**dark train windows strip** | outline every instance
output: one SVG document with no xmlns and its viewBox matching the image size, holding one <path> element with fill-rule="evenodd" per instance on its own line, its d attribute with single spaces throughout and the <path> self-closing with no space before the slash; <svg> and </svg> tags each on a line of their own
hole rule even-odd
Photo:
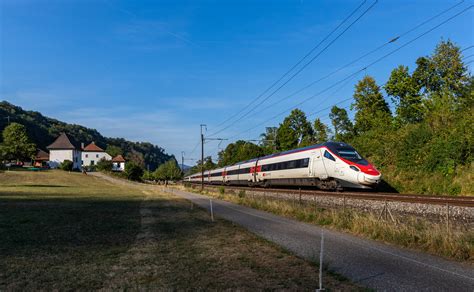
<svg viewBox="0 0 474 292">
<path fill-rule="evenodd" d="M 269 171 L 273 171 L 291 169 L 304 168 L 308 167 L 309 163 L 309 158 L 305 158 L 303 159 L 293 160 L 270 164 L 262 165 L 261 170 L 265 172 Z"/>
</svg>

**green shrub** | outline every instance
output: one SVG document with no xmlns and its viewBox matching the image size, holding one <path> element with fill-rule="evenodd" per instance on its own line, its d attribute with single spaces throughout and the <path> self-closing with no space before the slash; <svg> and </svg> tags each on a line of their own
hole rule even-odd
<svg viewBox="0 0 474 292">
<path fill-rule="evenodd" d="M 59 166 L 59 168 L 65 171 L 72 171 L 73 169 L 73 162 L 70 160 L 64 160 Z"/>
<path fill-rule="evenodd" d="M 238 197 L 241 198 L 245 198 L 246 194 L 245 190 L 240 190 L 238 194 Z"/>
<path fill-rule="evenodd" d="M 127 162 L 125 166 L 125 172 L 124 172 L 127 178 L 127 179 L 135 181 L 140 181 L 143 175 L 144 171 L 141 167 L 133 162 Z"/>
<path fill-rule="evenodd" d="M 98 161 L 96 166 L 95 168 L 100 171 L 112 171 L 113 164 L 111 160 L 107 160 L 104 158 L 103 158 Z"/>
<path fill-rule="evenodd" d="M 220 186 L 219 189 L 219 194 L 224 195 L 225 193 L 225 187 L 224 186 Z"/>
</svg>

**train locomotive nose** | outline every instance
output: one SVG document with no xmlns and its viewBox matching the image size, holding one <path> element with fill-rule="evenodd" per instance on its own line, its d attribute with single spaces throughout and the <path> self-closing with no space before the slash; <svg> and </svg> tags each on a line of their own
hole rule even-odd
<svg viewBox="0 0 474 292">
<path fill-rule="evenodd" d="M 381 174 L 372 166 L 370 165 L 360 169 L 362 170 L 358 175 L 358 182 L 361 184 L 371 186 L 375 186 L 379 184 L 381 179 Z"/>
</svg>

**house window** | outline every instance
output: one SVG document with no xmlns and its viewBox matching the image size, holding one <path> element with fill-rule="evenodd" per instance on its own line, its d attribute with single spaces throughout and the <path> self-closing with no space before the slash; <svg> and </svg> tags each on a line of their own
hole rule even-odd
<svg viewBox="0 0 474 292">
<path fill-rule="evenodd" d="M 85 157 L 88 158 L 88 154 L 85 154 Z"/>
<path fill-rule="evenodd" d="M 99 154 L 96 154 L 96 158 L 99 158 Z"/>
<path fill-rule="evenodd" d="M 90 165 L 93 166 L 94 164 L 94 160 L 91 160 Z"/>
</svg>

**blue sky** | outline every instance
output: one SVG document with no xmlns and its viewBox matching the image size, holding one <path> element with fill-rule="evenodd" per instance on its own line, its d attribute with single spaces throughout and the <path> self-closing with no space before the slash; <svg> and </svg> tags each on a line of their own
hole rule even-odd
<svg viewBox="0 0 474 292">
<path fill-rule="evenodd" d="M 216 132 L 220 123 L 253 100 L 320 41 L 363 1 L 310 1 L 306 0 L 242 1 L 153 1 L 73 0 L 53 1 L 1 0 L 0 5 L 0 99 L 9 101 L 26 109 L 39 111 L 48 116 L 98 129 L 103 135 L 156 143 L 178 158 L 184 150 L 189 158 L 199 158 L 199 149 L 192 151 L 199 139 L 199 124 L 207 124 L 208 134 Z M 256 139 L 266 126 L 276 126 L 286 115 L 264 122 L 271 117 L 323 90 L 460 11 L 472 5 L 473 1 L 465 1 L 447 13 L 403 37 L 394 43 L 275 106 L 265 109 L 269 105 L 421 23 L 460 1 L 381 1 L 377 4 L 303 71 L 265 103 L 235 125 L 219 133 L 220 138 L 233 138 L 219 147 L 238 139 Z M 450 39 L 463 48 L 474 44 L 473 8 L 461 15 L 371 67 L 354 78 L 317 96 L 300 106 L 306 113 L 319 112 L 309 117 L 313 121 L 317 116 L 329 123 L 325 108 L 352 96 L 354 85 L 365 73 L 374 76 L 379 84 L 384 84 L 395 65 L 404 64 L 413 69 L 417 57 L 430 54 L 441 39 Z M 205 154 L 216 156 L 218 148 L 217 142 L 208 142 Z M 373 4 L 373 0 L 365 3 L 358 14 Z M 265 122 L 246 133 L 242 131 Z M 338 105 L 349 108 L 350 101 Z M 466 57 L 474 53 L 472 49 L 465 52 Z"/>
</svg>

